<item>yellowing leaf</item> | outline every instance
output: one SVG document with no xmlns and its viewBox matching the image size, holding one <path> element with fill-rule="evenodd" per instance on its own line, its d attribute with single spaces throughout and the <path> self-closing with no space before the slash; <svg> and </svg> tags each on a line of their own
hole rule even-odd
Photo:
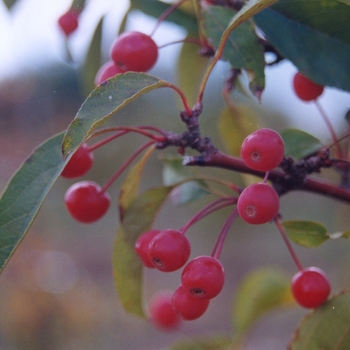
<svg viewBox="0 0 350 350">
<path fill-rule="evenodd" d="M 220 115 L 218 123 L 218 127 L 221 138 L 229 154 L 236 156 L 239 156 L 241 147 L 243 141 L 247 136 L 258 128 L 258 120 L 255 112 L 251 107 L 247 105 L 240 104 L 238 105 L 230 106 L 230 108 L 224 109 Z"/>
</svg>

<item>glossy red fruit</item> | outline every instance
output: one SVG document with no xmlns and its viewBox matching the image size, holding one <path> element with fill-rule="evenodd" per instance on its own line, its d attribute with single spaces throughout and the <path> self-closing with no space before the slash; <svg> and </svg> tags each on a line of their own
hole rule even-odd
<svg viewBox="0 0 350 350">
<path fill-rule="evenodd" d="M 160 232 L 162 231 L 158 230 L 151 230 L 142 234 L 137 240 L 135 244 L 135 250 L 137 254 L 140 258 L 144 265 L 149 268 L 155 268 L 155 267 L 152 261 L 150 260 L 148 252 L 149 250 L 149 244 L 152 239 Z"/>
<path fill-rule="evenodd" d="M 74 178 L 79 177 L 87 173 L 91 168 L 93 164 L 94 157 L 93 152 L 89 150 L 88 144 L 82 144 L 73 155 L 68 162 L 61 173 L 61 176 L 67 178 Z"/>
<path fill-rule="evenodd" d="M 68 36 L 74 32 L 77 28 L 79 24 L 78 20 L 80 13 L 81 12 L 71 9 L 70 9 L 58 19 L 58 24 L 61 29 L 65 34 L 67 36 Z"/>
<path fill-rule="evenodd" d="M 321 269 L 314 267 L 310 267 L 300 271 L 293 276 L 291 284 L 292 293 L 296 301 L 302 306 L 306 308 L 315 308 L 321 305 L 328 299 L 331 289 L 330 283 L 326 274 Z"/>
<path fill-rule="evenodd" d="M 124 72 L 121 67 L 117 66 L 114 62 L 115 61 L 109 61 L 102 65 L 101 67 L 98 71 L 95 78 L 95 86 L 99 85 L 104 82 L 108 79 L 115 76 L 116 75 Z"/>
<path fill-rule="evenodd" d="M 179 315 L 175 310 L 172 304 L 172 292 L 161 291 L 163 292 L 159 292 L 153 296 L 149 304 L 149 317 L 152 322 L 157 326 L 163 329 L 169 330 L 177 328 L 180 325 L 181 319 Z"/>
<path fill-rule="evenodd" d="M 82 181 L 72 185 L 67 191 L 64 198 L 66 206 L 70 214 L 77 220 L 84 223 L 90 223 L 96 221 L 105 215 L 110 205 L 111 198 L 107 192 L 101 192 L 101 187 L 94 182 L 90 181 Z"/>
<path fill-rule="evenodd" d="M 145 72 L 151 69 L 157 61 L 158 55 L 158 47 L 151 37 L 141 32 L 134 31 L 132 32 L 125 32 L 118 37 L 113 44 L 111 50 L 111 57 L 114 62 L 125 71 Z"/>
<path fill-rule="evenodd" d="M 324 87 L 321 85 L 315 83 L 301 73 L 297 72 L 294 77 L 293 80 L 293 84 L 294 90 L 296 94 L 301 100 L 306 101 L 310 101 L 315 100 L 323 93 Z"/>
<path fill-rule="evenodd" d="M 211 299 L 218 295 L 224 286 L 225 277 L 224 268 L 218 259 L 210 256 L 201 256 L 194 259 L 186 265 L 182 273 L 181 282 L 183 287 L 194 297 L 200 299 Z"/>
<path fill-rule="evenodd" d="M 203 315 L 207 309 L 209 305 L 209 299 L 201 299 L 195 298 L 186 290 L 181 285 L 174 293 L 172 299 L 172 303 L 174 308 L 184 320 L 193 320 L 197 319 Z"/>
<path fill-rule="evenodd" d="M 153 264 L 158 270 L 166 272 L 171 272 L 180 269 L 187 261 L 190 255 L 191 249 L 190 243 L 185 235 L 181 232 L 177 230 L 171 229 L 167 229 L 159 233 L 150 241 L 148 250 L 149 258 L 153 263 Z"/>
<path fill-rule="evenodd" d="M 253 224 L 261 224 L 266 223 L 272 220 L 278 214 L 279 208 L 279 197 L 276 191 L 272 187 L 265 183 L 257 183 L 249 186 L 243 190 L 238 199 L 237 204 L 237 208 L 238 212 L 242 219 L 248 223 Z"/>
<path fill-rule="evenodd" d="M 263 171 L 263 172 L 271 170 L 277 167 L 283 159 L 284 155 L 284 142 L 281 136 L 274 130 L 266 128 L 262 128 L 250 134 L 243 142 L 241 148 L 241 157 L 245 164 L 250 168 L 259 171 Z"/>
</svg>

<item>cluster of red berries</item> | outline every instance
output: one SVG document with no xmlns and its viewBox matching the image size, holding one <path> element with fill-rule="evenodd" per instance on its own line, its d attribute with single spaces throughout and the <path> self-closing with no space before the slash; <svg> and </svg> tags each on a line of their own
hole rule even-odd
<svg viewBox="0 0 350 350">
<path fill-rule="evenodd" d="M 181 284 L 174 293 L 162 293 L 155 295 L 149 306 L 150 316 L 154 323 L 163 328 L 173 328 L 179 325 L 181 319 L 188 320 L 193 320 L 197 319 L 204 314 L 208 307 L 210 300 L 218 295 L 223 287 L 225 278 L 224 269 L 219 260 L 211 256 L 199 256 L 188 263 L 183 269 L 181 279 Z M 168 229 L 163 231 L 157 230 L 151 230 L 141 235 L 136 242 L 135 246 L 135 250 L 144 265 L 149 268 L 155 268 L 164 272 L 170 272 L 175 271 L 183 267 L 187 262 L 189 258 L 191 250 L 190 242 L 182 231 L 172 229 Z"/>
<path fill-rule="evenodd" d="M 243 141 L 241 149 L 241 157 L 245 164 L 250 168 L 258 171 L 267 172 L 277 167 L 281 162 L 284 156 L 284 143 L 282 137 L 274 130 L 266 128 L 262 128 L 252 133 Z M 252 224 L 261 224 L 269 222 L 278 214 L 279 208 L 279 197 L 274 188 L 263 182 L 250 185 L 243 190 L 238 199 L 237 206 L 238 213 L 245 222 Z"/>
<path fill-rule="evenodd" d="M 158 47 L 154 41 L 149 35 L 136 31 L 124 32 L 115 40 L 111 47 L 110 54 L 111 60 L 105 63 L 98 71 L 95 80 L 95 85 L 98 85 L 117 74 L 129 71 L 140 72 L 148 72 L 154 65 L 158 58 Z"/>
</svg>

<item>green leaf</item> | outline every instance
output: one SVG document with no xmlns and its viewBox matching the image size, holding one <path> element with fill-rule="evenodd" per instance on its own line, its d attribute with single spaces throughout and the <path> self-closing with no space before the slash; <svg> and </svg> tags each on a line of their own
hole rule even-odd
<svg viewBox="0 0 350 350">
<path fill-rule="evenodd" d="M 281 0 L 270 8 L 255 16 L 255 20 L 270 42 L 282 55 L 295 64 L 298 70 L 317 83 L 350 91 L 350 7 L 337 0 L 316 0 L 310 1 L 288 0 Z"/>
<path fill-rule="evenodd" d="M 264 73 L 265 63 L 264 55 L 262 46 L 259 44 L 254 25 L 251 21 L 246 21 L 231 32 L 225 46 L 223 54 L 221 58 L 230 62 L 232 68 L 244 69 L 250 72 L 252 85 L 254 89 L 256 88 L 263 89 L 265 85 L 265 77 Z M 237 12 L 221 6 L 204 6 L 203 20 L 204 20 L 203 26 L 206 36 L 214 47 L 218 48 L 223 34 L 227 29 L 231 20 Z"/>
<path fill-rule="evenodd" d="M 218 123 L 218 127 L 222 142 L 223 142 L 229 154 L 236 156 L 239 156 L 242 143 L 247 136 L 254 131 L 258 129 L 259 125 L 255 114 L 251 107 L 247 105 L 240 104 L 238 105 L 232 105 L 221 112 Z"/>
<path fill-rule="evenodd" d="M 183 43 L 177 64 L 177 72 L 178 84 L 181 89 L 186 97 L 190 105 L 194 105 L 197 97 L 197 93 L 200 83 L 203 74 L 207 66 L 208 62 L 208 58 L 200 55 L 198 46 L 193 44 Z"/>
<path fill-rule="evenodd" d="M 170 350 L 235 350 L 232 347 L 232 340 L 228 338 L 222 337 L 212 337 L 210 338 L 202 338 L 198 339 L 198 338 L 192 340 L 186 341 L 181 341 L 174 344 L 170 347 Z"/>
<path fill-rule="evenodd" d="M 125 211 L 137 197 L 138 191 L 142 173 L 145 165 L 150 156 L 154 150 L 154 147 L 150 147 L 145 153 L 138 163 L 132 167 L 127 176 L 121 187 L 120 192 L 118 204 L 119 208 L 119 214 L 120 220 L 122 223 L 124 216 Z"/>
<path fill-rule="evenodd" d="M 205 189 L 208 185 L 202 180 L 193 181 L 187 182 L 179 186 L 177 186 L 171 194 L 171 198 L 174 205 L 183 205 L 192 201 L 194 201 L 209 194 Z M 166 158 L 162 160 L 164 164 L 163 171 L 163 183 L 166 185 L 173 185 L 189 177 L 195 176 L 195 171 L 191 168 L 183 166 L 181 158 Z"/>
<path fill-rule="evenodd" d="M 142 265 L 134 250 L 134 246 L 137 239 L 142 233 L 150 229 L 157 214 L 160 208 L 173 188 L 173 186 L 167 187 L 160 187 L 149 189 L 143 193 L 137 198 L 126 208 L 123 221 L 118 230 L 114 246 L 113 257 L 113 272 L 115 284 L 120 300 L 125 310 L 138 316 L 144 317 L 142 302 L 143 295 L 142 292 Z"/>
<path fill-rule="evenodd" d="M 1 272 L 24 237 L 37 214 L 48 192 L 61 172 L 65 164 L 62 160 L 61 145 L 64 134 L 60 134 L 50 139 L 38 147 L 30 157 L 22 164 L 8 184 L 0 199 L 0 270 Z"/>
<path fill-rule="evenodd" d="M 281 135 L 285 144 L 285 154 L 287 157 L 290 156 L 296 159 L 300 159 L 310 155 L 318 151 L 324 146 L 320 140 L 309 134 L 303 131 L 296 129 L 287 129 L 283 131 L 282 130 Z"/>
<path fill-rule="evenodd" d="M 128 72 L 124 74 L 119 74 L 109 80 L 104 84 L 98 86 L 87 98 L 79 110 L 75 118 L 67 130 L 64 138 L 62 147 L 64 156 L 66 156 L 75 149 L 91 135 L 95 129 L 108 120 L 111 116 L 122 108 L 127 104 L 143 94 L 158 88 L 170 86 L 165 82 L 153 76 L 143 73 Z"/>
<path fill-rule="evenodd" d="M 81 70 L 81 77 L 83 88 L 86 96 L 94 89 L 95 85 L 95 77 L 97 72 L 101 66 L 102 61 L 101 54 L 101 45 L 102 35 L 103 17 L 99 22 L 96 28 L 89 47 L 85 60 L 84 64 Z"/>
<path fill-rule="evenodd" d="M 240 343 L 243 339 L 250 328 L 257 319 L 266 312 L 278 307 L 287 305 L 291 303 L 292 299 L 290 292 L 290 279 L 285 273 L 273 268 L 260 268 L 248 274 L 239 286 L 233 305 L 233 323 L 235 327 L 235 342 Z"/>
<path fill-rule="evenodd" d="M 16 0 L 3 0 L 4 3 L 6 7 L 10 10 L 12 7 L 16 2 Z"/>
<path fill-rule="evenodd" d="M 349 292 L 345 292 L 332 298 L 324 304 L 308 314 L 302 321 L 296 330 L 289 346 L 289 349 L 294 350 L 318 350 L 322 349 L 333 350 L 348 350 L 350 347 L 350 296 Z"/>
<path fill-rule="evenodd" d="M 308 221 L 286 221 L 282 223 L 285 230 L 289 238 L 294 242 L 298 244 L 308 248 L 317 247 L 329 239 L 328 230 L 321 224 L 316 222 Z"/>
</svg>

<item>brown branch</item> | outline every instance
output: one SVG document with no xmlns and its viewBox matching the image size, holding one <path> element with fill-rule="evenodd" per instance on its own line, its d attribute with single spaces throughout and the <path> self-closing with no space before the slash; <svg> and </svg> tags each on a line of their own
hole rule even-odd
<svg viewBox="0 0 350 350">
<path fill-rule="evenodd" d="M 344 201 L 350 204 L 350 191 L 323 180 L 317 179 L 309 176 L 305 177 L 302 183 L 297 183 L 283 171 L 277 169 L 270 171 L 269 178 L 273 183 L 275 188 L 281 195 L 293 190 L 302 190 L 323 195 Z M 201 156 L 194 156 L 186 157 L 183 164 L 187 166 L 204 166 L 217 167 L 249 174 L 252 174 L 263 178 L 266 174 L 251 169 L 245 165 L 241 159 L 223 154 L 218 152 L 205 157 Z"/>
</svg>

